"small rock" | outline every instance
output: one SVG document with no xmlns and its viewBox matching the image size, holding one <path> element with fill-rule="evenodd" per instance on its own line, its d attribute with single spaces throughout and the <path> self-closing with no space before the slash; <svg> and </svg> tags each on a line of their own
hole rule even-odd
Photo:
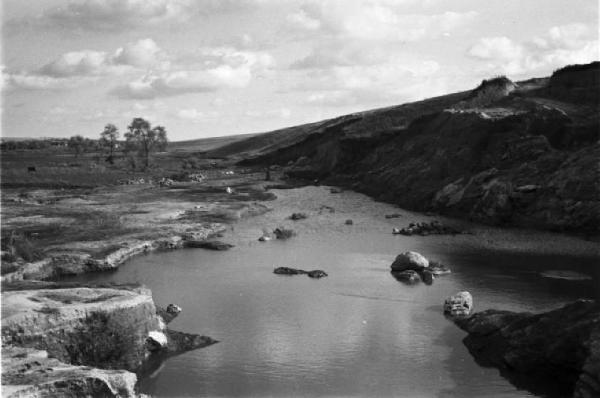
<svg viewBox="0 0 600 398">
<path fill-rule="evenodd" d="M 453 317 L 467 316 L 471 313 L 473 306 L 473 299 L 471 295 L 468 291 L 462 291 L 447 298 L 444 303 L 444 314 Z"/>
<path fill-rule="evenodd" d="M 169 304 L 166 309 L 167 313 L 172 314 L 179 314 L 182 310 L 183 309 L 179 306 L 175 304 Z"/>
<path fill-rule="evenodd" d="M 439 262 L 435 261 L 430 261 L 428 270 L 435 276 L 445 275 L 446 274 L 450 274 L 451 270 L 446 266 Z"/>
<path fill-rule="evenodd" d="M 424 270 L 420 272 L 420 276 L 423 281 L 426 285 L 432 285 L 434 280 L 434 275 L 432 271 L 428 269 L 424 269 Z"/>
<path fill-rule="evenodd" d="M 306 274 L 311 278 L 320 278 L 328 276 L 328 274 L 321 270 L 312 270 L 314 271 L 310 271 Z"/>
<path fill-rule="evenodd" d="M 353 225 L 353 220 L 349 219 L 348 218 L 345 222 L 345 225 Z"/>
<path fill-rule="evenodd" d="M 167 347 L 168 341 L 167 336 L 163 332 L 157 331 L 151 331 L 148 335 L 146 342 L 147 344 L 148 350 L 152 352 L 160 350 Z"/>
<path fill-rule="evenodd" d="M 264 242 L 272 240 L 272 238 L 271 237 L 267 235 L 264 235 L 260 237 L 259 238 L 258 240 L 261 242 Z"/>
<path fill-rule="evenodd" d="M 283 227 L 279 227 L 274 230 L 273 233 L 275 235 L 276 239 L 283 240 L 288 239 L 295 235 L 295 233 L 293 230 L 284 228 Z"/>
<path fill-rule="evenodd" d="M 294 213 L 288 218 L 295 221 L 305 219 L 309 217 L 304 213 Z"/>
<path fill-rule="evenodd" d="M 330 191 L 330 193 L 335 194 L 341 193 L 342 191 L 341 189 L 337 188 L 331 188 Z"/>
</svg>

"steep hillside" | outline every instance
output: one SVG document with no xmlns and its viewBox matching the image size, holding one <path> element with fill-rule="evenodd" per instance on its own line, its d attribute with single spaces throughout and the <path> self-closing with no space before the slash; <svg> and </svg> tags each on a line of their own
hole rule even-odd
<svg viewBox="0 0 600 398">
<path fill-rule="evenodd" d="M 505 77 L 488 80 L 472 91 L 454 94 L 400 106 L 365 112 L 258 136 L 218 149 L 223 155 L 248 145 L 252 150 L 252 157 L 245 151 L 244 165 L 283 165 L 289 177 L 321 180 L 350 187 L 409 209 L 439 212 L 493 224 L 521 225 L 547 229 L 600 232 L 600 189 L 599 100 L 600 62 L 585 65 L 570 66 L 557 71 L 549 78 L 514 83 Z"/>
</svg>

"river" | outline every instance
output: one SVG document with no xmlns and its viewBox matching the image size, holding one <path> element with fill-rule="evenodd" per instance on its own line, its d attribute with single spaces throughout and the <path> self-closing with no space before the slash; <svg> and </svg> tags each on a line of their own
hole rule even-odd
<svg viewBox="0 0 600 398">
<path fill-rule="evenodd" d="M 548 269 L 575 270 L 590 268 L 597 260 L 597 245 L 575 238 L 547 233 L 497 229 L 462 223 L 473 235 L 412 237 L 391 235 L 392 226 L 405 227 L 409 222 L 434 219 L 371 200 L 363 195 L 351 192 L 331 194 L 326 187 L 309 187 L 290 190 L 276 190 L 277 200 L 264 203 L 274 209 L 266 214 L 236 222 L 221 240 L 237 245 L 226 253 L 195 249 L 149 254 L 135 258 L 115 272 L 78 277 L 84 281 L 140 282 L 151 288 L 157 304 L 177 303 L 184 311 L 170 325 L 173 329 L 212 336 L 220 343 L 168 359 L 158 371 L 140 381 L 141 391 L 159 397 L 240 396 L 524 397 L 532 394 L 516 388 L 500 375 L 497 369 L 478 366 L 460 340 L 466 335 L 441 314 L 444 298 L 461 290 L 472 292 L 476 311 L 492 308 L 523 311 L 546 311 L 593 292 L 585 282 L 563 282 L 540 277 L 539 272 Z M 395 256 L 410 249 L 449 266 L 453 273 L 436 279 L 433 285 L 407 286 L 395 280 L 388 269 Z M 287 241 L 257 242 L 264 228 L 270 230 L 280 225 L 294 228 L 298 235 Z M 325 270 L 330 276 L 316 280 L 303 275 L 283 276 L 272 273 L 277 266 Z M 293 212 L 307 212 L 308 219 L 294 222 L 285 219 Z M 384 214 L 399 213 L 401 217 L 387 220 Z M 345 219 L 353 219 L 353 225 L 345 225 Z"/>
</svg>

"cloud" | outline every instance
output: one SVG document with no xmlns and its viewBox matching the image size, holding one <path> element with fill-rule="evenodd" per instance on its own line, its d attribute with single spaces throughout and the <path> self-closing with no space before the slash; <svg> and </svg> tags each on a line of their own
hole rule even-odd
<svg viewBox="0 0 600 398">
<path fill-rule="evenodd" d="M 215 118 L 219 117 L 219 113 L 215 111 L 211 111 L 203 112 L 195 108 L 187 108 L 185 109 L 181 109 L 175 113 L 178 118 L 194 122 L 198 122 L 203 121 L 207 119 Z"/>
<path fill-rule="evenodd" d="M 143 39 L 136 42 L 130 43 L 118 49 L 112 54 L 102 51 L 84 50 L 64 53 L 54 60 L 31 72 L 6 73 L 6 79 L 10 87 L 18 87 L 28 89 L 51 89 L 72 88 L 93 80 L 92 78 L 110 74 L 115 75 L 121 74 L 151 67 L 162 68 L 168 67 L 169 63 L 167 56 L 152 39 Z"/>
<path fill-rule="evenodd" d="M 493 59 L 506 60 L 510 61 L 523 56 L 524 48 L 519 44 L 515 43 L 510 39 L 506 37 L 489 37 L 480 39 L 476 44 L 469 49 L 468 54 L 473 57 L 481 59 Z"/>
<path fill-rule="evenodd" d="M 140 40 L 134 43 L 130 43 L 116 50 L 111 60 L 112 63 L 116 64 L 136 66 L 142 68 L 155 66 L 161 62 L 166 62 L 167 56 L 153 40 L 148 38 Z"/>
<path fill-rule="evenodd" d="M 440 14 L 423 14 L 407 13 L 402 5 L 407 2 L 397 1 L 375 0 L 333 0 L 325 2 L 308 1 L 297 11 L 287 16 L 287 22 L 294 28 L 307 34 L 316 34 L 350 39 L 398 41 L 416 41 L 422 38 L 437 37 L 457 29 L 474 20 L 477 15 L 475 11 L 461 12 L 446 11 Z"/>
<path fill-rule="evenodd" d="M 535 72 L 545 73 L 567 64 L 584 63 L 590 62 L 598 59 L 598 40 L 592 29 L 582 23 L 551 27 L 545 34 L 524 42 L 516 42 L 507 37 L 486 37 L 479 40 L 467 51 L 467 55 L 483 62 L 480 70 L 492 73 L 503 73 L 517 76 Z"/>
<path fill-rule="evenodd" d="M 128 29 L 139 26 L 163 24 L 169 22 L 179 22 L 187 20 L 196 8 L 195 2 L 191 0 L 86 0 L 82 1 L 70 1 L 66 7 L 55 8 L 45 11 L 42 18 L 47 21 L 65 27 L 97 30 Z"/>
<path fill-rule="evenodd" d="M 172 72 L 167 72 L 159 75 L 151 74 L 146 75 L 139 79 L 115 88 L 112 93 L 121 98 L 146 99 L 150 99 L 163 96 L 172 96 L 197 92 L 208 92 L 215 91 L 222 88 L 238 88 L 245 87 L 251 81 L 251 70 L 245 67 L 234 68 L 228 65 L 222 65 L 215 68 L 204 70 L 184 70 Z"/>
<path fill-rule="evenodd" d="M 8 90 L 13 90 L 17 88 L 28 90 L 58 90 L 75 88 L 83 84 L 88 83 L 95 80 L 89 77 L 83 77 L 75 79 L 71 78 L 52 77 L 50 76 L 22 73 L 5 73 L 3 77 L 5 88 Z"/>
<path fill-rule="evenodd" d="M 108 57 L 105 52 L 101 52 L 88 50 L 72 52 L 64 53 L 58 58 L 40 68 L 37 73 L 39 75 L 58 78 L 72 76 L 95 75 L 104 72 L 107 66 Z"/>
<path fill-rule="evenodd" d="M 186 55 L 181 61 L 185 61 L 185 65 L 180 65 L 174 70 L 170 70 L 159 73 L 149 73 L 140 78 L 115 88 L 112 93 L 121 98 L 148 99 L 165 96 L 172 96 L 191 93 L 211 92 L 226 88 L 242 88 L 248 85 L 254 75 L 266 72 L 275 65 L 274 57 L 265 52 L 239 51 L 230 47 L 205 47 L 197 49 L 194 53 Z"/>
<path fill-rule="evenodd" d="M 58 27 L 77 30 L 113 31 L 121 31 L 144 27 L 164 26 L 173 26 L 188 22 L 195 17 L 207 17 L 220 13 L 239 13 L 254 9 L 270 2 L 270 0 L 80 0 L 70 0 L 65 6 L 49 8 L 43 11 L 40 16 L 6 21 L 11 32 L 18 32 L 19 28 L 26 24 L 33 27 Z"/>
<path fill-rule="evenodd" d="M 404 100 L 411 100 L 441 94 L 446 87 L 442 84 L 437 74 L 441 67 L 437 62 L 430 60 L 424 61 L 397 56 L 382 63 L 331 67 L 300 72 L 306 76 L 291 89 L 295 91 L 305 91 L 309 93 L 303 102 L 314 105 L 343 106 L 358 104 L 372 104 L 395 103 Z M 419 90 L 413 90 L 417 85 Z"/>
</svg>

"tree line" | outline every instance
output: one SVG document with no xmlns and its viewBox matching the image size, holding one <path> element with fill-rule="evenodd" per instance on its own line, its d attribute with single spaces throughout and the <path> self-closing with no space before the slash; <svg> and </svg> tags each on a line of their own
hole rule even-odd
<svg viewBox="0 0 600 398">
<path fill-rule="evenodd" d="M 150 156 L 152 152 L 165 150 L 168 142 L 166 128 L 159 125 L 152 127 L 150 123 L 146 120 L 138 117 L 133 119 L 131 123 L 127 126 L 128 131 L 124 134 L 123 150 L 126 154 L 135 152 L 143 159 L 144 167 L 148 168 Z M 109 163 L 114 164 L 115 153 L 121 144 L 119 140 L 120 134 L 118 128 L 113 124 L 108 123 L 100 134 L 99 145 L 109 153 L 106 159 Z"/>
<path fill-rule="evenodd" d="M 153 152 L 166 150 L 168 141 L 167 132 L 164 126 L 153 126 L 145 119 L 139 117 L 132 120 L 123 136 L 124 140 L 121 138 L 119 130 L 114 124 L 110 123 L 105 126 L 98 139 L 86 138 L 80 135 L 75 135 L 69 138 L 36 139 L 3 141 L 0 145 L 1 150 L 41 150 L 53 148 L 67 148 L 72 151 L 75 157 L 79 157 L 82 153 L 91 152 L 99 152 L 107 154 L 106 162 L 114 164 L 117 152 L 121 152 L 127 155 L 135 154 L 142 159 L 143 167 L 147 168 L 150 163 L 150 157 Z"/>
</svg>

